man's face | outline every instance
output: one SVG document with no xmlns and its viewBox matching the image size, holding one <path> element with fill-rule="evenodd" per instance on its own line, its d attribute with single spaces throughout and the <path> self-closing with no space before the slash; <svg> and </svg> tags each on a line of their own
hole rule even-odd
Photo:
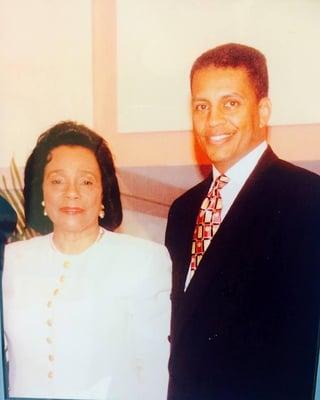
<svg viewBox="0 0 320 400">
<path fill-rule="evenodd" d="M 242 68 L 224 68 L 206 67 L 195 72 L 191 85 L 192 99 L 193 130 L 202 147 L 211 161 L 219 171 L 223 173 L 265 139 L 265 127 L 268 121 L 270 113 L 270 104 L 267 98 L 257 100 L 254 89 L 246 71 Z"/>
</svg>

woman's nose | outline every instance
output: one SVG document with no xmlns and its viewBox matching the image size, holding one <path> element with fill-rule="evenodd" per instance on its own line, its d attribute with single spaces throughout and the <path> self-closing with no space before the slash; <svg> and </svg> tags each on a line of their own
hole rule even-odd
<svg viewBox="0 0 320 400">
<path fill-rule="evenodd" d="M 79 196 L 79 191 L 77 185 L 74 183 L 69 183 L 66 189 L 66 197 L 71 198 L 78 198 Z"/>
</svg>

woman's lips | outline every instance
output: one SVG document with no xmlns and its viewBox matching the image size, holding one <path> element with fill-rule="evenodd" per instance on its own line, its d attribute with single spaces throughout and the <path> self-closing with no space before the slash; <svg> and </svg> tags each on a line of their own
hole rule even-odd
<svg viewBox="0 0 320 400">
<path fill-rule="evenodd" d="M 69 215 L 74 215 L 82 213 L 84 210 L 84 209 L 77 207 L 61 207 L 60 210 L 62 212 Z"/>
</svg>

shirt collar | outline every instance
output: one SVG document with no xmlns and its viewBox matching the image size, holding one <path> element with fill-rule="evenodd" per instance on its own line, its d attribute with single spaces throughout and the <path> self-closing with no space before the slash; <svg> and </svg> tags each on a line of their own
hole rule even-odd
<svg viewBox="0 0 320 400">
<path fill-rule="evenodd" d="M 225 174 L 230 180 L 230 181 L 242 186 L 249 176 L 257 164 L 260 158 L 264 152 L 267 148 L 267 143 L 268 142 L 264 141 L 256 147 L 242 158 L 228 170 Z M 213 177 L 213 181 L 222 174 L 212 164 Z"/>
</svg>

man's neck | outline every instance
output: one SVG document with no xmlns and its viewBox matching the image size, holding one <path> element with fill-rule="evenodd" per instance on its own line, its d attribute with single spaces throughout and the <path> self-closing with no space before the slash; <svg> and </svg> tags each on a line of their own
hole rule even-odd
<svg viewBox="0 0 320 400">
<path fill-rule="evenodd" d="M 244 173 L 249 175 L 268 146 L 266 141 L 263 141 L 257 145 L 257 146 L 236 162 L 230 166 L 226 169 L 220 168 L 220 166 L 212 165 L 213 173 L 214 178 L 222 174 L 230 175 L 234 175 L 234 171 L 242 171 Z"/>
</svg>

